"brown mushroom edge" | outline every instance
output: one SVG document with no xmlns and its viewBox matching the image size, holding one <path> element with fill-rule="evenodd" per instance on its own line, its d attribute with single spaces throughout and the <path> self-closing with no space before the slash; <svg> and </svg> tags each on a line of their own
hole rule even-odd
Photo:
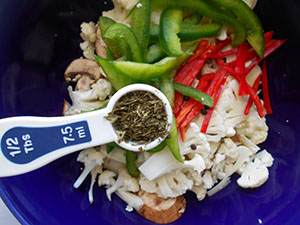
<svg viewBox="0 0 300 225">
<path fill-rule="evenodd" d="M 144 206 L 139 210 L 137 210 L 137 213 L 146 219 L 155 223 L 160 224 L 168 224 L 173 222 L 177 220 L 182 216 L 185 211 L 186 207 L 186 201 L 183 195 L 176 198 L 172 198 L 164 199 L 159 197 L 155 194 L 148 193 L 144 191 L 140 191 L 136 194 L 144 200 Z"/>
</svg>

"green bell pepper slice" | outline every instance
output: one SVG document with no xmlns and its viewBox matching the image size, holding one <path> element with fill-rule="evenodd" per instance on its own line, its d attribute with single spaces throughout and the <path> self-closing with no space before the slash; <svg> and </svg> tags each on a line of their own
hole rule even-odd
<svg viewBox="0 0 300 225">
<path fill-rule="evenodd" d="M 177 34 L 180 32 L 181 24 L 182 26 L 183 16 L 183 10 L 180 8 L 166 8 L 162 13 L 160 20 L 160 26 L 159 39 L 162 49 L 170 56 L 182 56 L 184 53 L 181 48 L 181 44 L 180 39 Z"/>
<path fill-rule="evenodd" d="M 201 21 L 202 17 L 199 13 L 193 13 L 191 16 L 183 19 L 183 25 L 195 25 L 199 23 Z"/>
<path fill-rule="evenodd" d="M 145 62 L 150 64 L 155 63 L 160 60 L 167 56 L 166 54 L 161 47 L 159 43 L 155 44 L 154 44 L 149 47 L 145 58 Z"/>
<path fill-rule="evenodd" d="M 176 82 L 174 82 L 174 89 L 179 92 L 185 96 L 191 97 L 192 98 L 198 101 L 199 101 L 205 105 L 212 107 L 213 105 L 213 101 L 210 95 L 207 94 L 199 90 L 186 85 L 181 84 Z"/>
<path fill-rule="evenodd" d="M 176 121 L 175 115 L 173 115 L 173 119 L 172 124 L 170 131 L 170 137 L 165 140 L 168 147 L 173 155 L 179 162 L 183 163 L 184 161 L 182 156 L 181 155 L 178 140 L 177 130 Z"/>
<path fill-rule="evenodd" d="M 161 78 L 161 77 L 177 68 L 183 63 L 191 56 L 187 54 L 182 55 L 184 56 L 176 57 L 167 57 L 154 64 L 142 63 L 133 62 L 125 61 L 113 61 L 112 64 L 116 69 L 118 71 L 128 77 L 135 80 L 146 81 L 157 78 Z"/>
<path fill-rule="evenodd" d="M 117 41 L 109 39 L 103 38 L 104 41 L 107 47 L 107 58 L 110 59 L 114 59 L 115 56 L 119 57 L 117 58 L 124 57 L 126 58 L 124 59 L 130 60 L 130 58 L 128 55 L 128 45 L 126 42 L 126 40 L 119 40 Z M 105 32 L 111 25 L 116 24 L 116 22 L 110 18 L 102 16 L 100 17 L 99 18 L 98 25 L 100 29 L 102 37 Z"/>
<path fill-rule="evenodd" d="M 138 83 L 138 81 L 129 77 L 128 77 L 117 70 L 116 69 L 113 64 L 113 62 L 106 59 L 103 59 L 98 56 L 94 55 L 95 58 L 97 62 L 98 63 L 105 73 L 108 79 L 111 83 L 114 88 L 114 89 L 118 90 L 126 86 L 131 84 Z"/>
<path fill-rule="evenodd" d="M 173 77 L 173 73 L 171 72 L 170 74 L 163 76 L 160 82 L 160 90 L 164 93 L 168 100 L 172 108 L 173 106 L 174 108 L 175 91 L 174 92 Z"/>
<path fill-rule="evenodd" d="M 105 38 L 118 41 L 119 40 L 126 40 L 127 44 L 128 44 L 131 55 L 132 55 L 133 61 L 138 62 L 143 62 L 143 55 L 140 46 L 136 37 L 132 30 L 127 26 L 123 24 L 113 24 L 107 28 L 103 35 L 103 38 Z"/>
<path fill-rule="evenodd" d="M 141 51 L 143 55 L 143 57 L 146 53 L 147 47 L 149 43 L 150 35 L 151 15 L 151 0 L 140 0 L 138 4 L 141 6 L 139 7 L 134 7 L 132 14 L 130 25 L 130 26 L 132 30 L 135 34 L 140 45 Z"/>
<path fill-rule="evenodd" d="M 128 172 L 132 177 L 137 178 L 139 177 L 140 173 L 140 172 L 137 167 L 136 164 L 137 154 L 136 154 L 131 151 L 126 151 L 126 167 Z"/>
<path fill-rule="evenodd" d="M 234 17 L 224 13 L 219 9 L 214 7 L 207 2 L 202 0 L 186 0 L 182 1 L 176 0 L 152 0 L 152 7 L 154 10 L 158 9 L 160 10 L 169 7 L 187 7 L 193 9 L 202 15 L 212 19 L 214 21 L 220 23 L 225 23 L 226 24 L 234 30 L 233 34 L 231 35 L 232 39 L 232 45 L 234 46 L 238 46 L 244 42 L 246 38 L 246 31 L 242 23 L 240 22 Z"/>
<path fill-rule="evenodd" d="M 164 141 L 156 147 L 152 149 L 147 151 L 148 152 L 152 153 L 156 153 L 162 151 L 166 146 L 166 142 Z"/>
<path fill-rule="evenodd" d="M 211 23 L 209 24 L 202 24 L 190 25 L 182 24 L 181 29 L 178 35 L 178 36 L 182 42 L 188 42 L 197 40 L 203 38 L 207 38 L 217 36 L 220 31 L 222 27 L 220 24 L 215 23 Z M 151 27 L 150 32 L 150 37 L 151 41 L 159 41 L 159 27 L 160 26 L 156 25 Z"/>
<path fill-rule="evenodd" d="M 263 29 L 261 23 L 259 19 L 253 10 L 244 2 L 240 0 L 209 0 L 213 3 L 220 6 L 230 10 L 240 19 L 245 26 L 246 28 L 247 35 L 247 39 L 250 44 L 261 58 L 264 56 L 265 47 L 264 34 Z"/>
</svg>

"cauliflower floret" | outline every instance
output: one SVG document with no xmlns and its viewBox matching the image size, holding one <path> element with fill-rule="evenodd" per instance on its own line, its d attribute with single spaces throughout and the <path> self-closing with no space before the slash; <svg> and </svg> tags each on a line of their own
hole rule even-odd
<svg viewBox="0 0 300 225">
<path fill-rule="evenodd" d="M 103 12 L 102 15 L 110 18 L 114 20 L 118 23 L 122 23 L 126 25 L 129 25 L 130 23 L 130 17 L 127 17 L 131 9 L 137 4 L 138 0 L 113 0 L 114 5 L 114 9 L 111 9 L 113 10 Z"/>
<path fill-rule="evenodd" d="M 273 164 L 274 159 L 270 153 L 269 153 L 265 150 L 262 151 L 256 154 L 255 158 L 260 160 L 264 166 L 265 165 L 267 167 L 271 167 Z"/>
<path fill-rule="evenodd" d="M 128 172 L 126 168 L 121 168 L 119 171 L 118 179 L 116 181 L 111 187 L 106 190 L 106 193 L 109 200 L 111 201 L 111 194 L 121 188 L 125 191 L 132 192 L 137 192 L 139 189 L 139 185 L 137 179 L 132 177 L 131 176 Z"/>
<path fill-rule="evenodd" d="M 185 160 L 184 163 L 181 163 L 176 160 L 168 148 L 166 147 L 165 149 L 159 152 L 154 154 L 148 159 L 140 166 L 139 165 L 139 169 L 148 180 L 153 180 L 163 175 L 171 172 L 177 169 L 191 168 L 195 170 L 200 174 L 205 168 L 205 164 L 203 159 L 201 155 L 197 154 L 194 154 L 192 158 L 189 160 Z"/>
<path fill-rule="evenodd" d="M 224 168 L 225 164 L 225 160 L 226 156 L 223 154 L 218 153 L 215 155 L 214 164 L 211 170 L 211 174 L 213 178 L 214 182 L 215 181 L 218 179 L 223 179 L 225 176 Z"/>
<path fill-rule="evenodd" d="M 180 170 L 176 170 L 171 173 L 165 174 L 165 175 L 158 178 L 156 180 L 157 183 L 159 188 L 157 192 L 158 196 L 164 198 L 174 198 L 184 194 L 188 190 L 192 188 L 193 186 L 193 181 L 187 178 L 187 176 Z"/>
<path fill-rule="evenodd" d="M 204 187 L 205 189 L 209 189 L 213 187 L 214 183 L 213 178 L 210 171 L 208 169 L 204 174 L 202 178 L 203 180 Z"/>
<path fill-rule="evenodd" d="M 145 177 L 142 174 L 140 177 L 139 182 L 141 186 L 141 190 L 143 190 L 149 193 L 156 193 L 159 197 L 166 198 L 174 198 L 179 196 L 185 193 L 193 187 L 194 182 L 192 176 L 187 175 L 184 171 L 185 170 L 178 169 L 166 174 L 159 177 L 154 180 L 150 181 Z M 192 173 L 194 172 L 191 168 L 190 171 Z"/>
<path fill-rule="evenodd" d="M 197 199 L 200 201 L 201 201 L 205 198 L 207 191 L 204 187 L 203 185 L 199 186 L 193 186 L 191 190 L 193 192 L 197 195 Z"/>
<path fill-rule="evenodd" d="M 229 77 L 224 87 L 224 89 L 217 104 L 215 109 L 220 115 L 223 119 L 224 121 L 223 123 L 225 127 L 225 136 L 229 135 L 230 137 L 235 132 L 231 129 L 233 129 L 240 123 L 246 119 L 246 117 L 244 114 L 244 110 L 246 106 L 247 102 L 243 97 L 238 95 L 239 87 L 239 83 L 234 79 L 230 77 Z"/>
<path fill-rule="evenodd" d="M 126 211 L 131 212 L 133 211 L 133 208 L 137 209 L 135 210 L 140 210 L 143 206 L 144 205 L 144 201 L 138 196 L 137 195 L 127 191 L 122 188 L 116 191 L 116 194 L 124 201 L 128 204 L 126 208 Z"/>
<path fill-rule="evenodd" d="M 74 184 L 74 188 L 78 188 L 86 178 L 91 171 L 97 166 L 102 166 L 105 156 L 102 152 L 98 151 L 98 149 L 94 148 L 91 148 L 81 151 L 77 159 L 77 161 L 84 163 L 85 168 L 79 177 Z"/>
<path fill-rule="evenodd" d="M 254 9 L 257 3 L 257 0 L 242 0 L 252 9 Z"/>
<path fill-rule="evenodd" d="M 141 174 L 139 179 L 139 183 L 141 188 L 141 190 L 143 190 L 149 193 L 156 193 L 158 188 L 158 186 L 155 180 L 151 181 L 150 181 L 142 174 Z"/>
<path fill-rule="evenodd" d="M 246 120 L 241 123 L 237 126 L 237 132 L 244 135 L 250 139 L 255 145 L 259 144 L 265 141 L 267 137 L 268 133 L 268 127 L 266 124 L 266 119 L 264 118 L 260 118 L 256 110 L 251 110 Z"/>
<path fill-rule="evenodd" d="M 269 176 L 269 172 L 267 168 L 259 159 L 255 159 L 254 162 L 252 162 L 248 163 L 248 164 L 244 170 L 241 177 L 237 180 L 238 185 L 244 188 L 255 188 L 260 186 L 265 183 Z"/>
<path fill-rule="evenodd" d="M 99 187 L 104 186 L 107 188 L 108 187 L 112 186 L 115 182 L 114 176 L 115 178 L 116 174 L 116 173 L 112 171 L 108 170 L 105 170 L 105 171 L 101 173 L 98 179 L 98 185 Z"/>
<path fill-rule="evenodd" d="M 235 162 L 237 160 L 238 156 L 237 145 L 233 142 L 231 138 L 225 138 L 224 137 L 223 142 L 220 146 L 218 150 L 218 153 L 222 153 L 226 155 L 226 162 L 227 164 L 231 164 Z"/>
<path fill-rule="evenodd" d="M 115 6 L 116 8 L 116 4 L 120 5 L 123 8 L 128 11 L 130 11 L 138 2 L 138 0 L 113 0 Z"/>
<path fill-rule="evenodd" d="M 98 174 L 102 173 L 102 166 L 96 166 L 91 172 L 91 182 L 88 194 L 89 197 L 89 201 L 91 205 L 94 201 L 93 192 L 93 188 L 96 181 L 96 179 L 98 175 Z"/>
<path fill-rule="evenodd" d="M 64 114 L 67 115 L 72 115 L 81 113 L 85 111 L 92 111 L 103 106 L 107 103 L 106 99 L 109 97 L 112 91 L 112 87 L 110 83 L 105 79 L 99 79 L 96 83 L 92 85 L 92 89 L 83 92 L 79 91 L 73 91 L 72 87 L 70 86 L 68 87 L 69 95 L 71 99 L 73 104 L 69 108 Z"/>
<path fill-rule="evenodd" d="M 199 185 L 203 184 L 202 175 L 191 169 L 184 169 L 183 171 L 186 175 L 188 179 L 193 180 L 194 186 L 201 186 Z"/>
<path fill-rule="evenodd" d="M 80 27 L 81 27 L 81 31 L 80 35 L 83 40 L 86 41 L 94 43 L 96 40 L 96 27 L 94 22 L 88 22 L 90 23 L 83 22 Z"/>
<path fill-rule="evenodd" d="M 83 22 L 80 27 L 81 27 L 81 33 L 80 35 L 84 42 L 80 43 L 80 47 L 83 51 L 83 54 L 85 58 L 94 60 L 94 57 L 87 51 L 89 50 L 93 52 L 94 52 L 95 48 L 96 34 L 96 27 L 94 22 L 88 22 L 90 23 Z"/>
</svg>

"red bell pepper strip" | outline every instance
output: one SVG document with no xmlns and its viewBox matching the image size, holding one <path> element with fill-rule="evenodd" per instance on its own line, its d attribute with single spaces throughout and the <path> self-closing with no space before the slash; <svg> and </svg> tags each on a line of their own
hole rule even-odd
<svg viewBox="0 0 300 225">
<path fill-rule="evenodd" d="M 244 111 L 244 114 L 247 115 L 248 115 L 253 104 L 253 99 L 251 98 L 249 98 L 248 102 Z M 256 79 L 253 85 L 253 87 L 252 87 L 255 92 L 257 92 L 259 87 L 260 82 L 262 75 L 261 73 Z"/>
<path fill-rule="evenodd" d="M 192 109 L 195 105 L 202 105 L 202 104 L 194 99 L 190 98 L 182 108 L 181 110 L 176 117 L 176 121 L 178 126 L 182 123 L 186 116 Z M 198 85 L 197 88 L 199 90 L 205 92 L 207 91 L 206 88 L 208 86 L 208 82 L 206 80 L 202 79 L 203 80 L 200 80 Z"/>
<path fill-rule="evenodd" d="M 236 73 L 240 75 L 241 79 L 239 91 L 239 95 L 245 95 L 247 94 L 244 87 L 246 82 L 245 66 L 247 55 L 247 51 L 248 49 L 245 43 L 243 43 L 239 48 L 236 62 L 235 71 Z"/>
<path fill-rule="evenodd" d="M 260 99 L 255 91 L 246 83 L 245 85 L 245 89 L 246 91 L 250 96 L 253 100 L 257 108 L 258 113 L 261 118 L 265 117 L 266 111 L 261 102 Z M 223 65 L 222 68 L 228 71 L 228 73 L 232 76 L 239 82 L 241 82 L 241 78 L 239 76 L 232 67 L 231 67 L 227 65 Z"/>
<path fill-rule="evenodd" d="M 267 112 L 267 114 L 272 114 L 272 109 L 270 100 L 268 84 L 267 69 L 266 61 L 263 62 L 262 73 L 262 86 L 263 94 L 264 106 Z"/>
<path fill-rule="evenodd" d="M 227 79 L 227 77 L 225 76 L 221 79 L 220 85 L 216 91 L 216 93 L 213 100 L 214 100 L 214 105 L 208 111 L 203 121 L 202 126 L 200 132 L 202 133 L 206 133 L 208 128 L 209 124 L 210 121 L 215 107 L 219 99 L 223 89 L 225 83 Z"/>
<path fill-rule="evenodd" d="M 181 66 L 181 67 L 178 71 L 174 79 L 175 82 L 181 83 L 184 78 L 189 74 L 192 68 L 191 67 L 191 63 L 196 59 L 200 58 L 201 56 L 207 48 L 207 47 L 209 43 L 207 40 L 202 40 L 198 46 L 196 50 L 193 55 L 189 58 L 187 62 Z"/>
<path fill-rule="evenodd" d="M 189 104 L 186 106 L 184 108 L 180 113 L 180 116 L 177 122 L 177 125 L 182 128 L 185 128 L 190 122 L 193 118 L 199 114 L 203 105 L 198 103 L 198 102 L 189 101 Z M 222 83 L 226 81 L 226 77 L 227 71 L 223 69 L 221 69 L 217 71 L 215 76 L 213 80 L 209 86 L 206 92 L 208 95 L 212 96 L 216 95 L 217 92 L 222 84 Z M 201 90 L 205 91 L 204 89 Z M 202 87 L 205 88 L 205 87 L 206 86 Z"/>
<path fill-rule="evenodd" d="M 211 55 L 212 55 L 220 51 L 225 47 L 231 43 L 231 39 L 229 36 L 227 39 L 223 41 L 219 41 L 217 45 L 211 53 Z"/>
<path fill-rule="evenodd" d="M 221 52 L 223 51 L 221 51 L 214 54 L 210 55 L 210 58 L 221 58 L 229 56 L 237 53 L 238 52 L 238 48 L 236 47 L 229 50 Z"/>
<path fill-rule="evenodd" d="M 246 70 L 246 74 L 247 74 L 257 65 L 264 59 L 272 53 L 281 46 L 283 45 L 283 43 L 287 40 L 271 40 L 270 42 L 266 44 L 266 48 L 265 53 L 263 58 L 259 58 L 259 57 L 249 66 L 248 66 Z"/>
<path fill-rule="evenodd" d="M 177 82 L 186 85 L 190 86 L 196 78 L 203 66 L 212 50 L 213 49 L 215 48 L 215 43 L 213 43 L 209 46 L 207 47 L 208 42 L 206 41 L 201 41 L 196 52 L 179 70 L 177 74 L 174 79 L 174 82 Z M 175 96 L 173 112 L 177 116 L 183 104 L 184 103 L 182 94 L 175 94 Z M 192 57 L 196 55 L 198 55 L 198 57 Z"/>
<path fill-rule="evenodd" d="M 209 45 L 209 41 L 207 40 L 201 40 L 197 48 L 193 54 L 189 59 L 187 62 L 188 63 L 192 61 L 197 58 L 201 57 L 201 56 L 208 46 Z"/>
<path fill-rule="evenodd" d="M 267 43 L 271 41 L 273 37 L 274 32 L 272 29 L 271 31 L 265 32 L 264 36 L 265 40 L 265 43 Z"/>
<path fill-rule="evenodd" d="M 176 117 L 178 113 L 179 113 L 184 102 L 183 95 L 180 93 L 176 91 L 175 92 L 174 103 L 173 112 L 175 115 Z"/>
</svg>

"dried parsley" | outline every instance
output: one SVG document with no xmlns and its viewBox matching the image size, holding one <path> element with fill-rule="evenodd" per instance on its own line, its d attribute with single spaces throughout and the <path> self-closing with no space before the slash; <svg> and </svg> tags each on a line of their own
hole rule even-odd
<svg viewBox="0 0 300 225">
<path fill-rule="evenodd" d="M 169 125 L 167 113 L 166 113 L 164 104 L 158 97 L 151 93 L 146 91 L 134 91 L 128 93 L 120 98 L 114 107 L 113 111 L 109 113 L 106 118 L 112 123 L 119 137 L 119 142 L 124 141 L 128 143 L 143 144 L 147 144 L 151 142 L 160 137 L 165 138 L 168 134 L 167 129 Z"/>
</svg>

